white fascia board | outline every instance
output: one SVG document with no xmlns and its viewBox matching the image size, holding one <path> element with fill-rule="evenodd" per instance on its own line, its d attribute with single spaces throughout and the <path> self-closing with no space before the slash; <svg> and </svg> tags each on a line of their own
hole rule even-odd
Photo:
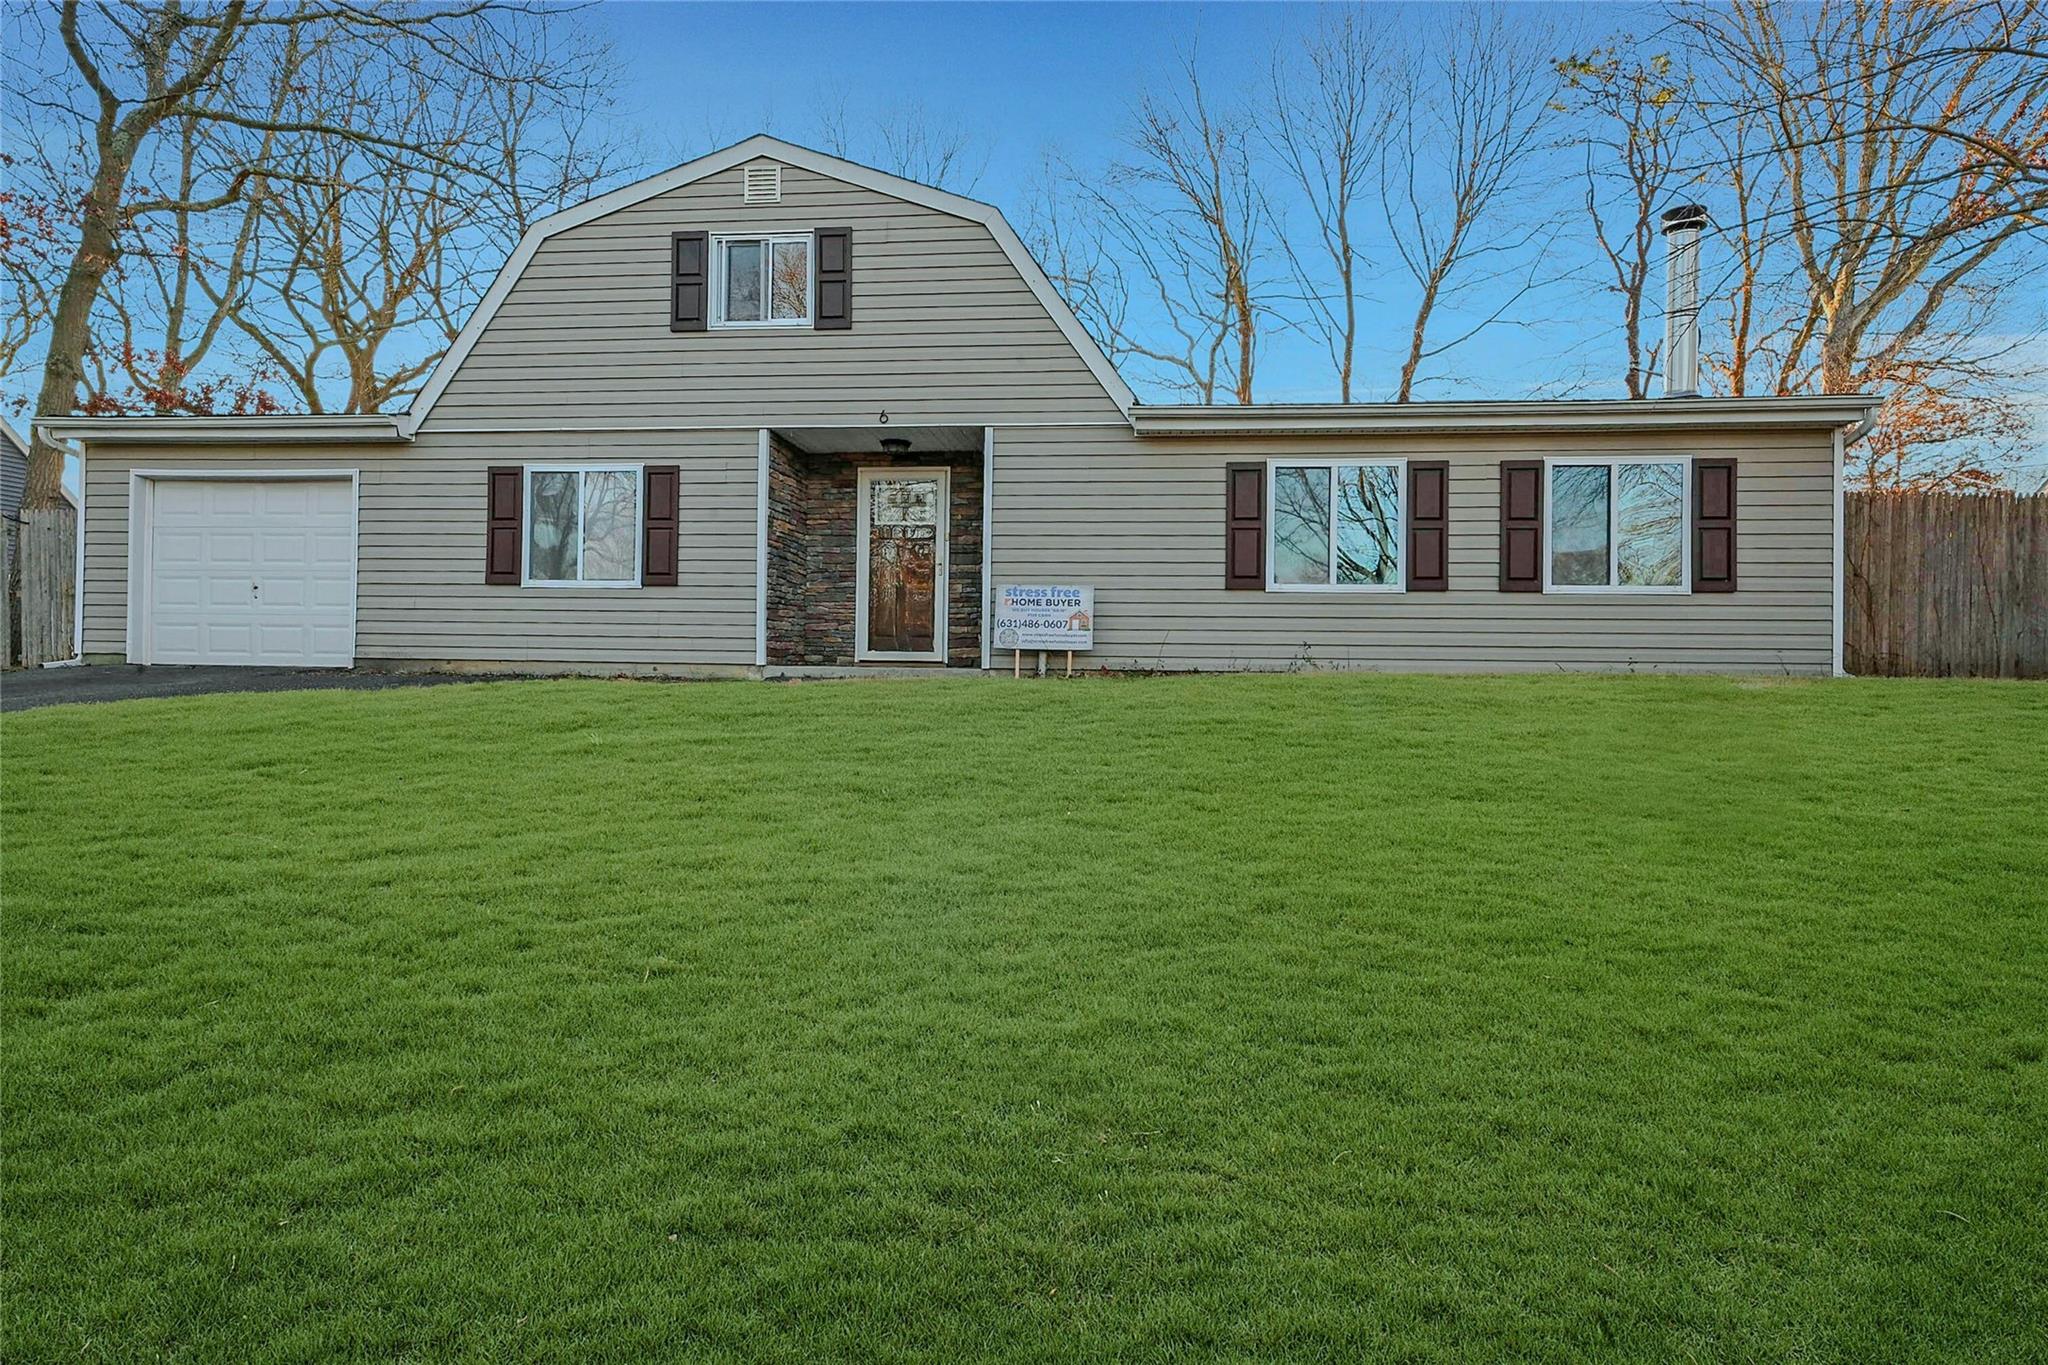
<svg viewBox="0 0 2048 1365">
<path fill-rule="evenodd" d="M 1469 433 L 1539 430 L 1597 431 L 1709 430 L 1719 428 L 1826 428 L 1853 425 L 1874 411 L 1879 401 L 1861 394 L 1781 397 L 1619 400 L 1537 400 L 1356 404 L 1140 406 L 1131 413 L 1134 429 L 1140 436 Z"/>
<path fill-rule="evenodd" d="M 760 134 L 742 142 L 558 212 L 529 229 L 415 399 L 403 421 L 408 437 L 419 429 L 544 241 L 551 237 L 681 187 L 764 157 L 984 225 L 1091 372 L 1126 414 L 1135 406 L 1135 396 L 996 207 Z"/>
<path fill-rule="evenodd" d="M 171 444 L 231 444 L 236 442 L 322 444 L 397 442 L 410 439 L 398 416 L 390 414 L 304 415 L 269 417 L 40 417 L 35 426 L 56 438 L 100 444 L 128 443 Z"/>
</svg>

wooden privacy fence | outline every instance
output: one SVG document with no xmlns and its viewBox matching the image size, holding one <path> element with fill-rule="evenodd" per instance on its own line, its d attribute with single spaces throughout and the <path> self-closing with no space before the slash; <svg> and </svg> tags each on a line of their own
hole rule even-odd
<svg viewBox="0 0 2048 1365">
<path fill-rule="evenodd" d="M 1844 665 L 1852 675 L 2048 678 L 2048 493 L 2029 496 L 1851 492 L 1845 499 Z"/>
<path fill-rule="evenodd" d="M 5 588 L 14 629 L 9 631 L 7 662 L 29 667 L 70 658 L 74 652 L 75 557 L 77 550 L 76 512 L 71 508 L 23 509 L 19 526 L 10 526 L 11 554 L 8 559 Z"/>
<path fill-rule="evenodd" d="M 19 616 L 18 597 L 15 590 L 18 525 L 12 517 L 0 519 L 0 552 L 0 668 L 12 667 L 18 662 Z"/>
</svg>

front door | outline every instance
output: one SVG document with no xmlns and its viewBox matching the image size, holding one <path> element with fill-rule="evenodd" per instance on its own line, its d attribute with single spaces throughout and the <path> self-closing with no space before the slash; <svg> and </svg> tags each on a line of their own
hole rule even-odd
<svg viewBox="0 0 2048 1365">
<path fill-rule="evenodd" d="M 945 620 L 948 477 L 945 469 L 870 468 L 861 468 L 858 478 L 858 546 L 857 657 L 862 660 L 943 661 L 945 653 Z"/>
</svg>

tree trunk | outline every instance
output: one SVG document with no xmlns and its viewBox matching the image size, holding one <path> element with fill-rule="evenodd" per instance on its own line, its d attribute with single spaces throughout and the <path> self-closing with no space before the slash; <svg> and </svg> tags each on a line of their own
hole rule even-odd
<svg viewBox="0 0 2048 1365">
<path fill-rule="evenodd" d="M 1842 335 L 1847 329 L 1832 326 L 1823 340 L 1821 350 L 1820 383 L 1821 392 L 1830 394 L 1851 393 L 1857 390 L 1854 361 L 1858 338 Z"/>
<path fill-rule="evenodd" d="M 1340 376 L 1341 403 L 1349 404 L 1353 401 L 1353 378 L 1355 359 L 1357 324 L 1356 292 L 1353 268 L 1349 262 L 1349 241 L 1347 232 L 1343 239 L 1343 248 L 1346 254 L 1346 261 L 1342 270 L 1342 286 L 1345 298 L 1345 321 L 1343 337 L 1343 352 Z"/>
<path fill-rule="evenodd" d="M 105 278 L 118 256 L 115 234 L 118 206 L 130 165 L 126 158 L 103 154 L 102 169 L 82 207 L 80 238 L 54 310 L 43 375 L 34 414 L 38 417 L 68 415 L 75 411 L 84 377 L 83 358 L 89 342 L 91 316 Z M 67 506 L 61 488 L 65 457 L 63 449 L 44 435 L 39 423 L 33 433 L 23 507 L 37 509 Z"/>
<path fill-rule="evenodd" d="M 1644 369 L 1640 336 L 1642 279 L 1632 281 L 1633 287 L 1626 292 L 1624 298 L 1624 318 L 1628 365 L 1626 383 L 1628 397 L 1633 401 L 1647 397 L 1648 377 Z"/>
<path fill-rule="evenodd" d="M 1412 387 L 1424 353 L 1426 330 L 1434 305 L 1441 273 L 1440 269 L 1433 272 L 1426 284 L 1413 326 L 1408 354 L 1401 370 L 1396 402 L 1405 403 L 1411 401 Z"/>
</svg>

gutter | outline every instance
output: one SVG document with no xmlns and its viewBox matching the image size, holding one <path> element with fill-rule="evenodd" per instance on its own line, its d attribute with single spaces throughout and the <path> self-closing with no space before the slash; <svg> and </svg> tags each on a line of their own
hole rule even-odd
<svg viewBox="0 0 2048 1365">
<path fill-rule="evenodd" d="M 108 417 L 56 416 L 36 419 L 36 425 L 58 439 L 104 444 L 121 443 L 208 445 L 246 441 L 270 444 L 356 444 L 406 442 L 412 437 L 401 416 L 388 414 L 303 415 L 275 417 Z"/>
<path fill-rule="evenodd" d="M 1806 395 L 1764 398 L 1671 398 L 1632 400 L 1530 400 L 1427 403 L 1140 406 L 1132 410 L 1132 427 L 1139 436 L 1284 435 L 1350 435 L 1559 431 L 1669 431 L 1673 430 L 1844 427 L 1866 421 L 1879 400 L 1861 395 Z"/>
</svg>

